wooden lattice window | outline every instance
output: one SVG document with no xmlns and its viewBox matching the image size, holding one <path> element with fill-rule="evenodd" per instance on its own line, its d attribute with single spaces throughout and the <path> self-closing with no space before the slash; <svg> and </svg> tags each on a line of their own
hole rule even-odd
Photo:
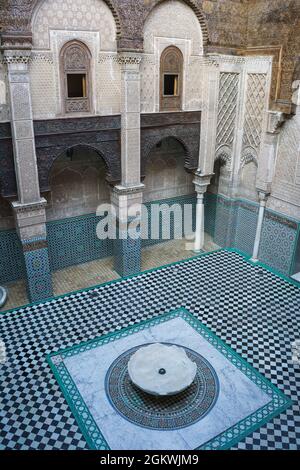
<svg viewBox="0 0 300 470">
<path fill-rule="evenodd" d="M 90 71 L 91 54 L 87 47 L 82 43 L 78 41 L 73 41 L 68 43 L 62 48 L 61 55 L 62 85 L 64 104 L 64 109 L 65 113 L 74 113 L 91 112 L 91 94 Z"/>
<path fill-rule="evenodd" d="M 160 66 L 160 111 L 180 111 L 182 107 L 183 72 L 183 56 L 180 50 L 174 46 L 168 47 L 162 52 Z"/>
</svg>

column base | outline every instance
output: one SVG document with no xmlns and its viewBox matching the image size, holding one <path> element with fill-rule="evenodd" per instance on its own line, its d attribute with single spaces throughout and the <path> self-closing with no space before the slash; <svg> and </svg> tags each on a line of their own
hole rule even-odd
<svg viewBox="0 0 300 470">
<path fill-rule="evenodd" d="M 114 270 L 122 277 L 126 277 L 140 273 L 141 269 L 141 248 L 140 227 L 137 220 L 135 224 L 131 218 L 125 222 L 117 221 L 117 238 L 114 242 Z"/>
<path fill-rule="evenodd" d="M 201 254 L 205 252 L 203 249 L 198 249 L 200 250 L 193 249 L 193 251 L 192 249 L 193 253 L 197 254 Z"/>
<path fill-rule="evenodd" d="M 129 239 L 125 240 L 114 240 L 114 268 L 117 273 L 122 277 L 126 277 L 137 274 L 141 273 L 141 239 Z"/>
<path fill-rule="evenodd" d="M 145 185 L 137 185 L 134 187 L 128 187 L 118 186 L 114 188 L 111 195 L 112 201 L 116 211 L 116 234 L 117 238 L 114 242 L 114 270 L 122 277 L 126 277 L 140 273 L 141 269 L 141 230 L 140 226 L 141 222 L 141 212 L 142 194 L 141 190 Z"/>
<path fill-rule="evenodd" d="M 259 262 L 259 259 L 255 258 L 251 258 L 250 260 L 251 262 L 256 264 L 257 263 Z"/>
</svg>

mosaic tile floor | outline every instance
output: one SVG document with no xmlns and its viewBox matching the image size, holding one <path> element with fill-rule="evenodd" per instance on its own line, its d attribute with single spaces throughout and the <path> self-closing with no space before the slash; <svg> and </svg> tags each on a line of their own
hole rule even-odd
<svg viewBox="0 0 300 470">
<path fill-rule="evenodd" d="M 91 287 L 119 278 L 119 276 L 113 269 L 113 258 L 106 258 L 70 267 L 53 273 L 52 277 L 53 283 L 54 295 L 57 296 L 71 292 Z M 142 271 L 150 269 L 174 262 L 189 258 L 195 254 L 186 250 L 186 245 L 184 240 L 175 240 L 148 247 L 143 250 L 142 263 Z M 28 300 L 25 281 L 17 281 L 6 286 L 9 292 L 8 300 L 6 304 L 0 311 L 3 311 L 19 307 L 28 304 Z M 213 243 L 210 237 L 206 234 L 204 251 L 209 252 L 219 248 L 218 246 Z"/>
<path fill-rule="evenodd" d="M 294 405 L 235 446 L 240 449 L 300 449 L 300 367 L 292 363 L 292 342 L 300 338 L 299 308 L 300 304 L 300 288 L 259 266 L 250 264 L 238 252 L 220 251 L 177 264 L 152 271 L 130 279 L 113 283 L 34 306 L 25 308 L 0 316 L 0 335 L 7 347 L 7 363 L 0 365 L 1 394 L 0 425 L 0 448 L 15 449 L 88 449 L 87 444 L 46 360 L 48 354 L 79 344 L 103 335 L 183 307 L 187 309 L 283 392 L 294 401 Z"/>
<path fill-rule="evenodd" d="M 276 415 L 290 407 L 292 402 L 185 309 L 180 309 L 117 332 L 111 335 L 106 335 L 49 356 L 48 361 L 53 371 L 91 449 L 134 450 L 164 450 L 227 449 Z M 179 395 L 164 397 L 154 397 L 142 392 L 133 385 L 128 375 L 128 363 L 131 357 L 141 346 L 157 342 L 180 346 L 197 366 L 197 373 L 193 385 Z M 164 376 L 156 376 L 161 383 L 168 380 L 168 374 L 173 372 L 167 369 Z"/>
</svg>

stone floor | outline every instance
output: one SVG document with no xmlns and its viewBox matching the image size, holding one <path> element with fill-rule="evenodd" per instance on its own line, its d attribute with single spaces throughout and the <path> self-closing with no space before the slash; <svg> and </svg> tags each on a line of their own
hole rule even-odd
<svg viewBox="0 0 300 470">
<path fill-rule="evenodd" d="M 113 259 L 112 257 L 74 266 L 55 272 L 52 276 L 54 292 L 55 297 L 71 292 L 77 291 L 105 283 L 120 277 L 113 269 Z M 174 240 L 148 247 L 143 250 L 142 259 L 142 271 L 158 267 L 192 257 L 196 254 L 191 249 L 192 247 L 184 240 Z M 8 290 L 9 294 L 7 303 L 0 311 L 4 311 L 19 307 L 28 304 L 25 281 L 16 281 L 5 286 Z M 219 248 L 211 239 L 207 234 L 205 240 L 204 251 L 209 252 Z"/>
<path fill-rule="evenodd" d="M 232 446 L 239 449 L 269 450 L 273 449 L 300 450 L 300 365 L 292 356 L 293 343 L 300 337 L 299 305 L 300 299 L 300 290 L 298 286 L 253 263 L 234 251 L 219 250 L 215 252 L 118 282 L 73 294 L 36 305 L 28 306 L 0 316 L 0 338 L 6 347 L 6 361 L 0 365 L 0 449 L 81 450 L 89 449 L 89 445 L 78 424 L 47 361 L 47 355 L 93 341 L 108 333 L 115 333 L 132 326 L 140 328 L 142 322 L 154 319 L 179 309 L 186 309 L 205 326 L 293 401 L 293 405 L 246 437 L 238 436 L 239 442 Z M 169 332 L 176 334 L 182 328 L 174 328 Z"/>
</svg>

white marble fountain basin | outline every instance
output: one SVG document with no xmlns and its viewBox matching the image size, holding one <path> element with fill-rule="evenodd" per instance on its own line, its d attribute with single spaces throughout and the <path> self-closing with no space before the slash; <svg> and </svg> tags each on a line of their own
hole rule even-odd
<svg viewBox="0 0 300 470">
<path fill-rule="evenodd" d="M 157 396 L 162 396 L 175 395 L 187 389 L 193 382 L 196 376 L 197 370 L 197 365 L 189 359 L 184 349 L 174 345 L 167 345 L 156 343 L 141 348 L 132 356 L 128 364 L 128 369 L 129 375 L 133 383 L 139 388 L 145 392 Z"/>
</svg>

